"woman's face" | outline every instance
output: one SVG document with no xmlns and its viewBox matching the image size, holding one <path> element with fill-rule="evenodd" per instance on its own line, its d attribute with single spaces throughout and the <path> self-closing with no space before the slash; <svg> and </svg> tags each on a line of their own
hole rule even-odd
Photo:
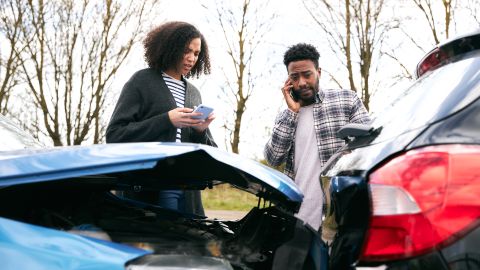
<svg viewBox="0 0 480 270">
<path fill-rule="evenodd" d="M 191 40 L 191 41 L 185 48 L 184 54 L 183 57 L 181 64 L 180 62 L 179 70 L 184 76 L 190 72 L 190 71 L 196 63 L 201 50 L 201 39 L 199 38 L 195 38 Z"/>
</svg>

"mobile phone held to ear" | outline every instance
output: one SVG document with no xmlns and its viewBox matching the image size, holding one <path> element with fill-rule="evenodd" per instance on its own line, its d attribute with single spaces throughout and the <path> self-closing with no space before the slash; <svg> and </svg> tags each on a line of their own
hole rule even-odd
<svg viewBox="0 0 480 270">
<path fill-rule="evenodd" d="M 200 104 L 195 108 L 193 112 L 196 113 L 202 113 L 202 115 L 195 116 L 191 116 L 192 119 L 196 119 L 203 120 L 207 119 L 211 112 L 213 112 L 213 108 L 206 106 L 202 104 Z"/>
<path fill-rule="evenodd" d="M 297 93 L 292 89 L 290 89 L 290 95 L 292 99 L 296 102 L 300 101 L 299 100 L 299 98 L 298 93 Z"/>
</svg>

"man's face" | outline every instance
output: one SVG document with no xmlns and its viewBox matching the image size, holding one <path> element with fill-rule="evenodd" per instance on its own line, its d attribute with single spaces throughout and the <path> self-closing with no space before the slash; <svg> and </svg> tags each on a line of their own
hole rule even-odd
<svg viewBox="0 0 480 270">
<path fill-rule="evenodd" d="M 319 89 L 319 80 L 321 72 L 320 68 L 315 68 L 314 62 L 310 60 L 302 60 L 298 61 L 294 61 L 289 63 L 287 68 L 288 72 L 289 78 L 293 86 L 294 91 L 298 97 L 300 102 L 301 102 L 302 106 L 312 104 L 315 99 L 315 95 Z"/>
</svg>

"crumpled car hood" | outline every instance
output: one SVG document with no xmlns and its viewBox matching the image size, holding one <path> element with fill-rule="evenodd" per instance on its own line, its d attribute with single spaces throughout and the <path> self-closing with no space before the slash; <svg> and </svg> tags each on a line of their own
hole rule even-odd
<svg viewBox="0 0 480 270">
<path fill-rule="evenodd" d="M 161 189 L 165 188 L 202 189 L 220 183 L 229 183 L 239 188 L 283 206 L 287 209 L 296 212 L 302 201 L 303 195 L 291 179 L 279 172 L 257 162 L 206 145 L 177 143 L 124 143 L 122 144 L 103 144 L 87 146 L 74 146 L 0 152 L 0 188 L 13 185 L 25 184 L 74 178 L 78 180 L 83 176 L 102 175 L 115 176 L 115 181 L 109 184 Z"/>
</svg>

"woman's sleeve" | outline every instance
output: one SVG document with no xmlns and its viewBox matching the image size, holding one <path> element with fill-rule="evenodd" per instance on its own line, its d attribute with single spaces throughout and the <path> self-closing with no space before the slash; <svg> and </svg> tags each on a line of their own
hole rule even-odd
<svg viewBox="0 0 480 270">
<path fill-rule="evenodd" d="M 169 137 L 168 135 L 176 130 L 170 120 L 167 112 L 156 115 L 147 119 L 142 119 L 142 112 L 144 105 L 144 98 L 139 90 L 131 80 L 125 84 L 115 108 L 110 121 L 107 127 L 106 136 L 106 143 L 129 142 L 142 142 L 159 141 L 163 138 Z"/>
</svg>

